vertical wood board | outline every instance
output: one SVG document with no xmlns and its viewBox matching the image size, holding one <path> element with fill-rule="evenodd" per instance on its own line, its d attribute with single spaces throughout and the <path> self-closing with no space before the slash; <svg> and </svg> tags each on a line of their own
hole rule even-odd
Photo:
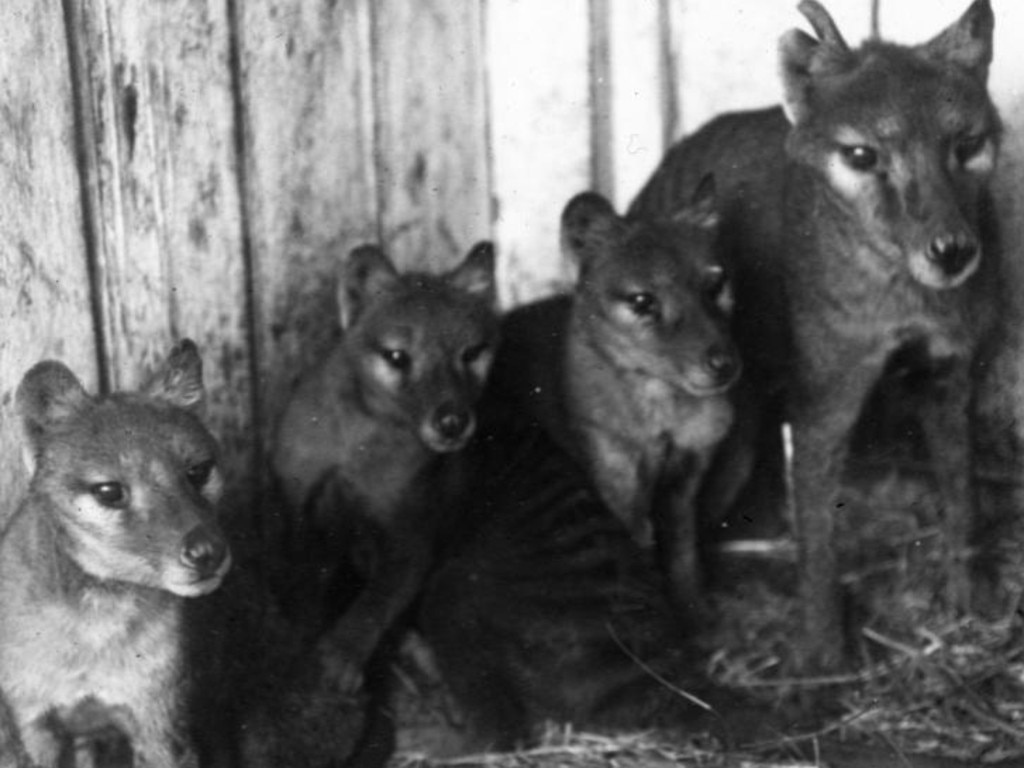
<svg viewBox="0 0 1024 768">
<path fill-rule="evenodd" d="M 82 58 L 79 69 L 85 101 L 85 119 L 92 129 L 87 160 L 94 203 L 103 324 L 112 384 L 116 388 L 134 388 L 180 337 L 193 337 L 203 352 L 209 423 L 224 445 L 230 475 L 246 472 L 251 452 L 252 407 L 246 285 L 239 189 L 236 166 L 226 3 L 209 0 L 165 0 L 140 4 L 129 0 L 85 0 L 75 5 Z"/>
<path fill-rule="evenodd" d="M 613 156 L 616 84 L 613 75 L 611 0 L 589 0 L 588 16 L 588 68 L 590 127 L 590 188 L 610 199 L 614 196 L 616 180 L 616 169 Z"/>
<path fill-rule="evenodd" d="M 610 151 L 614 170 L 613 200 L 618 211 L 624 210 L 660 162 L 665 150 L 665 102 L 671 98 L 661 26 L 662 0 L 610 0 L 610 46 L 612 101 L 612 126 Z"/>
<path fill-rule="evenodd" d="M 26 369 L 43 358 L 59 359 L 68 365 L 91 391 L 97 384 L 95 337 L 90 305 L 86 250 L 82 232 L 80 181 L 76 168 L 72 93 L 61 5 L 57 0 L 5 0 L 0 6 L 0 122 L 3 138 L 0 142 L 0 334 L 0 485 L 5 500 L 0 505 L 0 528 L 4 524 L 25 487 L 20 422 L 15 411 L 15 392 Z"/>
<path fill-rule="evenodd" d="M 380 219 L 385 248 L 402 268 L 440 269 L 452 266 L 476 240 L 492 237 L 492 223 L 487 143 L 487 118 L 483 62 L 481 4 L 450 0 L 378 0 L 373 5 L 374 75 Z"/>
<path fill-rule="evenodd" d="M 361 242 L 378 240 L 370 60 L 370 0 L 322 1 L 278 0 L 264 3 L 239 3 L 238 33 L 241 63 L 241 91 L 245 126 L 244 157 L 249 233 L 254 266 L 256 308 L 255 319 L 264 421 L 270 430 L 294 376 L 317 359 L 336 334 L 335 276 L 337 264 L 350 249 Z"/>
<path fill-rule="evenodd" d="M 491 142 L 497 215 L 496 236 L 499 247 L 502 302 L 509 306 L 572 286 L 573 268 L 559 251 L 559 223 L 561 212 L 572 195 L 591 187 L 591 139 L 589 105 L 589 42 L 588 5 L 586 0 L 491 0 L 487 4 L 486 33 Z"/>
</svg>

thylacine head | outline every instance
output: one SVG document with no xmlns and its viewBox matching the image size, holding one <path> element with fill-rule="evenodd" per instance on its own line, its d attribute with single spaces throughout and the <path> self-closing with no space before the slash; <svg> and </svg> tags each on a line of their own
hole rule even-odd
<svg viewBox="0 0 1024 768">
<path fill-rule="evenodd" d="M 910 47 L 871 39 L 858 48 L 849 47 L 826 10 L 814 0 L 804 0 L 799 6 L 817 34 L 817 39 L 795 28 L 781 37 L 779 45 L 785 112 L 793 126 L 786 145 L 789 156 L 818 174 L 830 199 L 846 214 L 856 236 L 882 255 L 895 271 L 907 270 L 917 282 L 934 289 L 953 289 L 974 274 L 984 254 L 980 220 L 985 186 L 995 166 L 1001 123 L 985 87 L 992 55 L 993 15 L 988 0 L 976 0 L 957 22 L 926 43 Z"/>
<path fill-rule="evenodd" d="M 594 193 L 579 194 L 568 203 L 562 215 L 563 248 L 580 264 L 574 311 L 577 325 L 584 327 L 587 335 L 616 361 L 621 369 L 645 375 L 697 397 L 720 394 L 735 382 L 741 370 L 740 360 L 728 330 L 733 300 L 728 270 L 716 245 L 718 225 L 713 178 L 708 176 L 698 188 L 690 205 L 667 219 L 643 220 L 619 216 L 606 199 Z"/>
<path fill-rule="evenodd" d="M 204 398 L 199 352 L 194 343 L 186 339 L 173 349 L 163 366 L 136 392 L 118 392 L 105 397 L 90 395 L 71 371 L 59 361 L 43 361 L 26 372 L 16 396 L 28 445 L 26 454 L 33 471 L 27 503 L 34 505 L 32 514 L 48 516 L 56 533 L 55 542 L 88 579 L 102 583 L 137 585 L 191 598 L 216 590 L 231 565 L 230 550 L 215 518 L 224 483 L 218 464 L 218 445 L 197 417 Z"/>
<path fill-rule="evenodd" d="M 476 244 L 461 263 L 448 272 L 438 275 L 421 272 L 399 273 L 385 254 L 377 246 L 367 245 L 354 249 L 342 267 L 338 291 L 344 354 L 350 366 L 362 404 L 373 417 L 408 428 L 430 450 L 441 454 L 461 449 L 474 434 L 476 420 L 474 411 L 495 351 L 498 332 L 493 247 L 487 241 Z"/>
</svg>

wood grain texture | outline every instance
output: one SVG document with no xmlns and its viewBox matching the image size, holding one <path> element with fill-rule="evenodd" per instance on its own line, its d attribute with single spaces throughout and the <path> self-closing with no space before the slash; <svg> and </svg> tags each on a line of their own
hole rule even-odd
<svg viewBox="0 0 1024 768">
<path fill-rule="evenodd" d="M 611 2 L 607 0 L 589 0 L 588 55 L 589 108 L 590 114 L 590 188 L 609 198 L 613 198 L 616 182 L 616 169 L 613 154 L 615 139 L 615 101 L 618 83 L 614 79 L 613 68 Z"/>
<path fill-rule="evenodd" d="M 559 221 L 562 209 L 572 195 L 591 186 L 591 139 L 589 105 L 589 44 L 588 3 L 584 0 L 492 0 L 487 3 L 487 60 L 495 198 L 497 206 L 496 236 L 500 253 L 499 272 L 503 302 L 509 306 L 571 286 L 574 268 L 559 253 Z"/>
<path fill-rule="evenodd" d="M 209 0 L 166 0 L 143 3 L 126 0 L 85 0 L 74 4 L 74 27 L 82 54 L 77 68 L 83 95 L 84 124 L 91 130 L 86 161 L 96 220 L 97 258 L 103 326 L 112 387 L 133 388 L 180 337 L 193 337 L 204 355 L 208 421 L 224 445 L 230 474 L 245 474 L 251 454 L 252 407 L 245 267 L 235 150 L 226 4 Z"/>
<path fill-rule="evenodd" d="M 476 240 L 491 237 L 492 225 L 487 144 L 487 127 L 481 9 L 483 4 L 451 0 L 378 0 L 373 4 L 374 66 L 378 173 L 381 231 L 385 246 L 400 267 L 438 269 L 452 266 Z"/>
<path fill-rule="evenodd" d="M 22 460 L 21 424 L 15 412 L 15 392 L 25 371 L 42 358 L 63 360 L 91 390 L 97 383 L 95 336 L 90 308 L 86 251 L 82 230 L 80 183 L 76 167 L 72 96 L 61 6 L 57 0 L 5 0 L 0 6 L 0 174 L 0 414 L 0 486 L 3 490 L 0 517 L 1 527 L 22 493 L 26 478 Z"/>
<path fill-rule="evenodd" d="M 607 0 L 609 8 L 610 49 L 609 53 L 612 94 L 610 145 L 608 149 L 613 169 L 613 186 L 611 196 L 618 210 L 625 209 L 659 163 L 664 153 L 667 131 L 664 124 L 673 112 L 666 105 L 672 97 L 671 82 L 668 77 L 661 23 L 665 0 Z"/>
<path fill-rule="evenodd" d="M 256 299 L 256 331 L 264 421 L 272 426 L 293 376 L 318 358 L 336 334 L 335 270 L 341 257 L 361 241 L 378 241 L 370 56 L 370 0 L 320 1 L 274 0 L 260 3 L 239 3 L 238 30 L 245 137 L 244 169 Z"/>
</svg>

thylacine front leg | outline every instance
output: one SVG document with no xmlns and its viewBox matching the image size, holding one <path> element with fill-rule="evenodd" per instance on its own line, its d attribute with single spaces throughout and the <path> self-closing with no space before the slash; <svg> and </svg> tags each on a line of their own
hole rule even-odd
<svg viewBox="0 0 1024 768">
<path fill-rule="evenodd" d="M 646 465 L 636 450 L 628 441 L 599 429 L 590 429 L 585 433 L 588 473 L 602 500 L 625 525 L 635 543 L 647 551 L 655 545 L 655 535 L 651 512 L 652 467 Z"/>
<path fill-rule="evenodd" d="M 133 765 L 137 768 L 161 768 L 166 765 L 175 768 L 199 768 L 199 761 L 198 756 L 191 742 L 185 736 L 164 732 L 154 737 L 149 737 L 134 744 L 134 760 Z"/>
<path fill-rule="evenodd" d="M 954 358 L 935 368 L 931 382 L 919 394 L 918 408 L 922 428 L 941 499 L 944 569 L 946 576 L 945 600 L 953 610 L 966 611 L 971 608 L 971 588 L 969 555 L 970 537 L 976 509 L 976 498 L 973 480 L 973 453 L 971 422 L 972 395 L 969 366 L 965 359 Z"/>
<path fill-rule="evenodd" d="M 863 359 L 852 358 L 847 365 L 838 366 L 835 375 L 813 381 L 803 380 L 790 395 L 789 421 L 792 429 L 793 453 L 791 472 L 792 498 L 800 560 L 799 582 L 803 616 L 800 665 L 809 671 L 829 670 L 840 666 L 844 653 L 845 643 L 838 557 L 839 543 L 835 534 L 835 518 L 843 509 L 840 497 L 842 475 L 853 430 L 871 390 L 882 374 L 882 365 Z"/>
<path fill-rule="evenodd" d="M 698 452 L 681 449 L 665 438 L 663 451 L 651 475 L 650 513 L 655 522 L 659 554 L 667 581 L 669 595 L 681 615 L 695 621 L 700 621 L 707 613 L 706 596 L 704 590 L 705 581 L 700 553 L 699 530 L 696 499 L 709 459 L 707 452 Z"/>
<path fill-rule="evenodd" d="M 716 532 L 725 521 L 752 479 L 760 445 L 764 442 L 773 448 L 779 440 L 766 440 L 765 435 L 769 429 L 778 430 L 778 426 L 768 412 L 768 404 L 748 381 L 741 379 L 731 392 L 735 417 L 724 439 L 710 450 L 706 468 L 701 474 L 697 500 L 698 524 L 702 537 L 710 542 L 716 538 Z"/>
<path fill-rule="evenodd" d="M 364 667 L 385 634 L 410 604 L 421 586 L 429 568 L 431 543 L 418 535 L 418 530 L 382 537 L 381 550 L 374 559 L 373 567 L 365 586 L 353 603 L 333 626 L 323 634 L 316 646 L 328 675 L 334 676 L 336 685 L 343 691 L 354 692 L 362 685 Z"/>
<path fill-rule="evenodd" d="M 28 768 L 29 762 L 23 748 L 17 722 L 1 690 L 0 693 L 0 768 Z"/>
<path fill-rule="evenodd" d="M 145 681 L 150 684 L 137 691 L 134 697 L 127 705 L 98 709 L 99 722 L 105 721 L 117 732 L 125 735 L 131 745 L 134 767 L 139 768 L 199 768 L 199 759 L 193 742 L 185 703 L 188 699 L 186 689 L 187 683 L 183 675 Z"/>
<path fill-rule="evenodd" d="M 20 738 L 21 748 L 28 759 L 26 765 L 43 768 L 56 767 L 61 756 L 62 745 L 60 735 L 55 732 L 48 719 L 49 707 L 46 702 L 34 697 L 20 698 L 12 690 L 7 703 Z"/>
</svg>

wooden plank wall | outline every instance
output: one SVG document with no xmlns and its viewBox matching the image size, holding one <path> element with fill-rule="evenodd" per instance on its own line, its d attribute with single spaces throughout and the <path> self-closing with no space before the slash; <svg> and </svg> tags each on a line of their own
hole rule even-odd
<svg viewBox="0 0 1024 768">
<path fill-rule="evenodd" d="M 86 261 L 79 178 L 75 169 L 75 140 L 72 87 L 61 4 L 56 0 L 5 0 L 0 15 L 0 196 L 0 432 L 0 487 L 5 500 L 0 507 L 0 524 L 4 523 L 24 485 L 20 429 L 14 406 L 16 388 L 24 371 L 42 357 L 62 358 L 90 388 L 97 386 L 97 360 L 92 323 L 90 280 Z"/>
<path fill-rule="evenodd" d="M 67 4 L 72 10 L 70 33 L 76 36 L 76 79 L 83 95 L 80 124 L 87 135 L 83 167 L 95 233 L 94 262 L 98 278 L 98 337 L 102 338 L 106 379 L 114 389 L 135 387 L 181 336 L 192 337 L 203 349 L 210 410 L 235 475 L 251 452 L 245 436 L 251 420 L 250 361 L 246 283 L 233 125 L 229 35 L 225 5 L 197 0 L 167 0 L 157 3 L 138 3 L 133 0 L 83 0 Z"/>
<path fill-rule="evenodd" d="M 253 273 L 253 339 L 257 350 L 258 408 L 261 435 L 270 433 L 276 411 L 295 372 L 311 363 L 332 339 L 336 327 L 333 276 L 338 257 L 360 242 L 379 239 L 372 82 L 371 3 L 366 0 L 342 0 L 336 3 L 304 3 L 291 0 L 273 0 L 263 3 L 236 2 L 234 16 L 237 33 L 241 163 L 249 247 Z"/>
<path fill-rule="evenodd" d="M 41 357 L 61 357 L 96 388 L 133 386 L 179 336 L 193 336 L 204 350 L 212 425 L 225 443 L 233 478 L 258 480 L 262 449 L 295 372 L 319 356 L 336 333 L 333 276 L 339 257 L 360 241 L 380 240 L 403 268 L 449 267 L 480 237 L 497 240 L 503 301 L 511 305 L 566 287 L 574 273 L 558 252 L 558 217 L 568 197 L 586 188 L 599 189 L 623 209 L 671 142 L 718 112 L 777 102 L 776 41 L 782 31 L 802 22 L 793 0 L 267 0 L 236 0 L 6 0 L 0 6 L 0 114 L 5 134 L 0 146 L 0 427 L 0 478 L 9 499 L 24 481 L 12 396 L 25 369 Z M 997 0 L 997 48 L 992 85 L 1009 125 L 1007 168 L 1021 168 L 1024 113 L 1020 53 L 1011 36 L 1024 20 L 1024 6 Z M 883 33 L 911 41 L 925 39 L 960 14 L 968 0 L 883 0 L 880 18 Z M 851 41 L 868 35 L 872 0 L 831 0 L 826 3 Z M 1024 241 L 1017 181 L 1004 197 L 1016 243 Z"/>
</svg>

